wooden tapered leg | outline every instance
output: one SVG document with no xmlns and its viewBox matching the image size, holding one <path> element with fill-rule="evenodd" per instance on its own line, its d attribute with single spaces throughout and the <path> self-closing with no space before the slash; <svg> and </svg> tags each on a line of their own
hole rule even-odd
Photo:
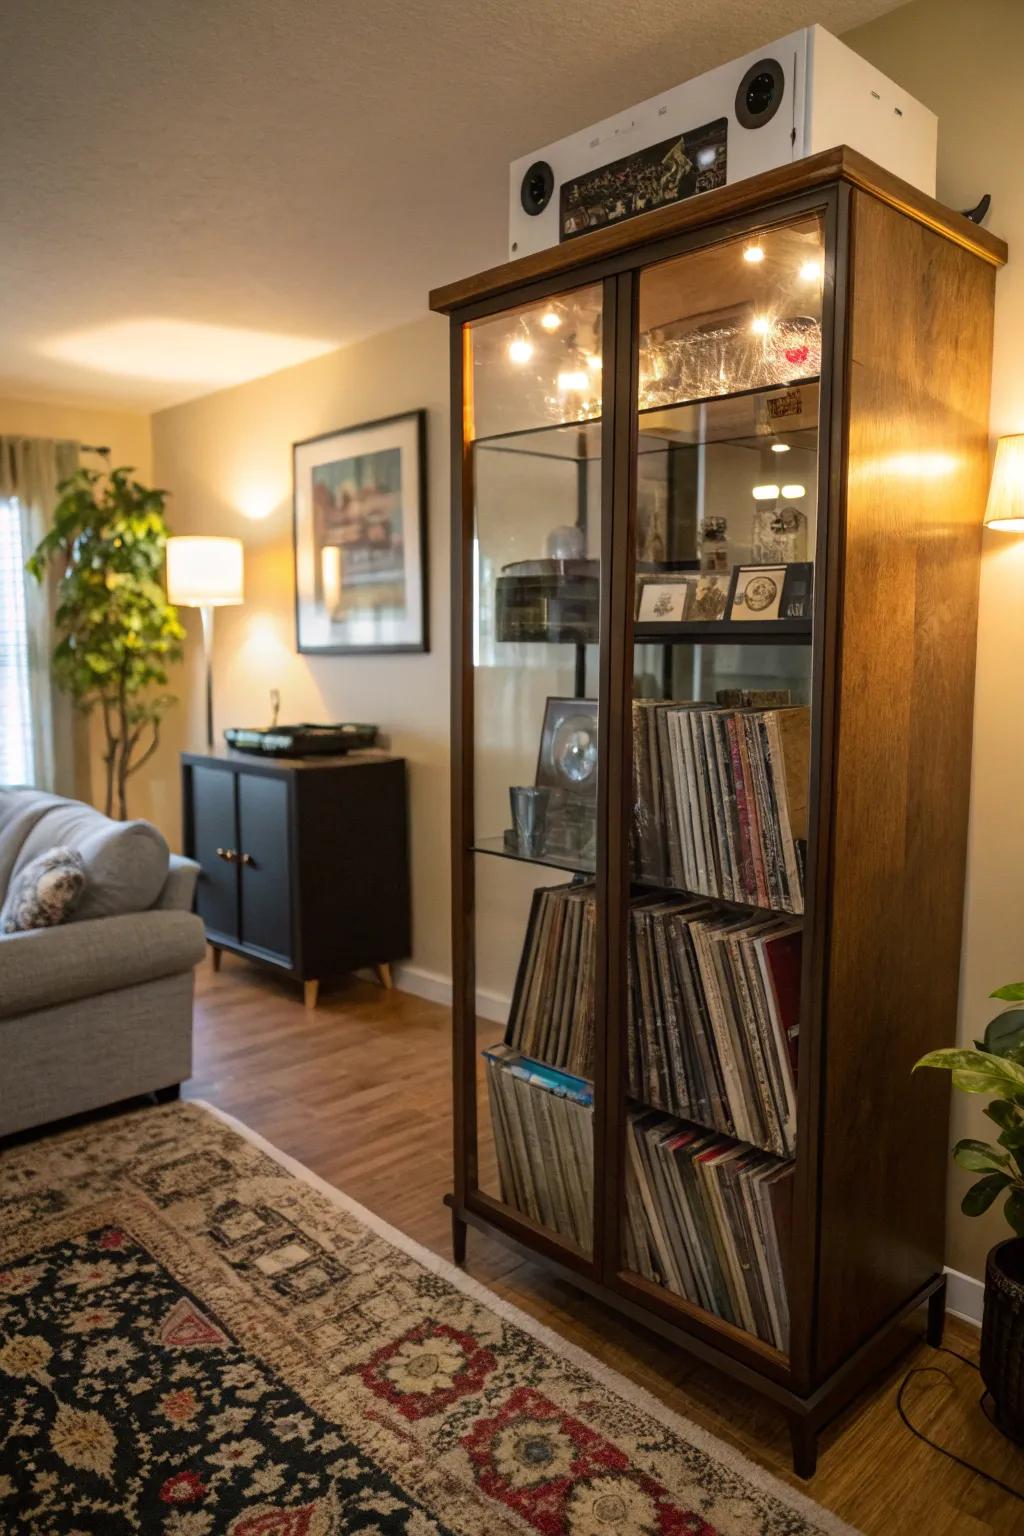
<svg viewBox="0 0 1024 1536">
<path fill-rule="evenodd" d="M 454 1263 L 461 1268 L 465 1264 L 467 1244 L 467 1225 L 453 1210 L 452 1215 L 452 1244 Z"/>
<path fill-rule="evenodd" d="M 940 1348 L 943 1342 L 946 1311 L 947 1282 L 944 1278 L 942 1283 L 930 1297 L 927 1304 L 927 1321 L 926 1336 L 928 1344 L 935 1348 Z"/>
<path fill-rule="evenodd" d="M 213 972 L 220 972 L 222 952 L 218 946 L 212 944 L 209 946 L 210 952 L 210 956 Z"/>
<path fill-rule="evenodd" d="M 315 1009 L 318 1001 L 319 981 L 315 980 L 308 980 L 303 982 L 304 992 L 304 1000 L 306 1008 L 311 1009 Z"/>
<path fill-rule="evenodd" d="M 391 967 L 389 963 L 381 963 L 374 966 L 380 983 L 386 990 L 391 990 L 393 986 Z"/>
<path fill-rule="evenodd" d="M 818 1433 L 816 1425 L 809 1417 L 795 1414 L 789 1420 L 793 1467 L 797 1476 L 806 1479 L 812 1478 L 816 1470 Z"/>
</svg>

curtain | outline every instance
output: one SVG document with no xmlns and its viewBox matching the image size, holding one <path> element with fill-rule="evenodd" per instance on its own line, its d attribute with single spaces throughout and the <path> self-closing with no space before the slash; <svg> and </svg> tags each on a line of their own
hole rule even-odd
<svg viewBox="0 0 1024 1536">
<path fill-rule="evenodd" d="M 24 605 L 27 645 L 27 674 L 35 783 L 37 787 L 71 795 L 75 792 L 71 702 L 57 690 L 51 675 L 50 660 L 54 643 L 53 617 L 56 605 L 56 574 L 39 584 L 25 572 Z M 78 467 L 78 444 L 72 442 L 0 436 L 0 497 L 16 501 L 20 513 L 22 558 L 26 560 L 49 528 L 59 483 Z"/>
</svg>

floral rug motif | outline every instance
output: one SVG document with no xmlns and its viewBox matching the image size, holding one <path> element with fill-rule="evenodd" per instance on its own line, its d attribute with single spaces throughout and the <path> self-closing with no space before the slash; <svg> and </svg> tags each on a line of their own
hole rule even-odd
<svg viewBox="0 0 1024 1536">
<path fill-rule="evenodd" d="M 178 1104 L 128 1115 L 0 1152 L 0 1530 L 45 1536 L 340 1536 L 343 1532 L 409 1536 L 814 1536 L 849 1528 L 591 1363 L 451 1268 L 310 1177 L 298 1177 L 277 1157 L 200 1106 Z"/>
</svg>

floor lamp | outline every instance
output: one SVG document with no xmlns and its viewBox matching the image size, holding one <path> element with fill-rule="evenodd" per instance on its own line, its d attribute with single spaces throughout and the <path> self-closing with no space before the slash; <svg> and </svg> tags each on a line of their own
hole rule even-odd
<svg viewBox="0 0 1024 1536">
<path fill-rule="evenodd" d="M 242 604 L 243 598 L 243 544 L 236 538 L 208 536 L 181 536 L 169 538 L 167 545 L 167 584 L 169 601 L 176 606 L 197 607 L 201 615 L 206 673 L 207 744 L 211 751 L 214 746 L 212 668 L 213 646 L 213 611 L 216 607 Z"/>
</svg>

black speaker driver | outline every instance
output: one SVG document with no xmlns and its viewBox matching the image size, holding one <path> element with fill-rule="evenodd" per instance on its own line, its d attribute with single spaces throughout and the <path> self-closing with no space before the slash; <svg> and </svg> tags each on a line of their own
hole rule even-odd
<svg viewBox="0 0 1024 1536">
<path fill-rule="evenodd" d="M 735 115 L 741 126 L 750 129 L 761 128 L 772 119 L 781 105 L 785 88 L 785 75 L 781 64 L 773 58 L 765 58 L 756 62 L 749 68 L 741 81 L 736 94 L 735 105 Z"/>
<path fill-rule="evenodd" d="M 554 190 L 555 180 L 553 170 L 548 162 L 542 160 L 533 163 L 524 174 L 521 186 L 521 204 L 524 211 L 531 216 L 538 216 L 548 205 Z"/>
</svg>

